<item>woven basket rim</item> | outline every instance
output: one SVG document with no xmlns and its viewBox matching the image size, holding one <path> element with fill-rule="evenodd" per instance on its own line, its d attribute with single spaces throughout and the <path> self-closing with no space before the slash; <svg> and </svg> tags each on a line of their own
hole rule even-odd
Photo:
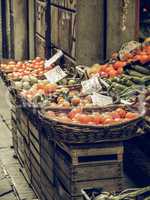
<svg viewBox="0 0 150 200">
<path fill-rule="evenodd" d="M 39 112 L 40 119 L 41 118 L 42 118 L 48 122 L 53 122 L 60 125 L 64 125 L 70 127 L 77 127 L 84 128 L 82 127 L 87 128 L 111 128 L 123 126 L 129 124 L 131 124 L 139 120 L 144 119 L 144 114 L 139 114 L 139 116 L 134 119 L 127 121 L 122 122 L 115 124 L 98 125 L 84 124 L 69 122 L 63 122 L 56 119 L 53 119 L 48 117 L 41 112 Z"/>
</svg>

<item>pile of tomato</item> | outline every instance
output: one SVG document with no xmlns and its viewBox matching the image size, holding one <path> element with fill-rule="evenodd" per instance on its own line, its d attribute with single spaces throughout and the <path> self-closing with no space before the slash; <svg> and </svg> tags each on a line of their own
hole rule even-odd
<svg viewBox="0 0 150 200">
<path fill-rule="evenodd" d="M 131 53 L 129 53 L 125 54 L 122 60 L 117 60 L 115 61 L 116 57 L 112 63 L 107 63 L 103 65 L 101 65 L 101 67 L 99 71 L 100 76 L 103 77 L 114 77 L 118 76 L 122 74 L 125 66 L 130 63 L 133 62 L 137 62 L 137 61 L 143 65 L 144 64 L 150 62 L 150 46 L 148 45 L 146 45 L 141 48 L 137 49 L 136 49 Z"/>
<path fill-rule="evenodd" d="M 68 123 L 72 123 L 94 125 L 110 125 L 117 124 L 125 122 L 136 119 L 139 116 L 138 113 L 133 112 L 129 112 L 122 108 L 118 108 L 115 110 L 111 112 L 107 112 L 101 113 L 98 112 L 88 113 L 83 112 L 82 108 L 78 107 L 79 108 L 75 108 L 68 113 L 69 114 L 63 113 L 56 114 L 56 113 L 52 111 L 48 111 L 47 114 L 48 117 L 51 118 L 64 122 Z"/>
<path fill-rule="evenodd" d="M 42 77 L 44 74 L 45 73 L 51 69 L 52 69 L 52 66 L 50 66 L 46 68 L 44 66 L 44 60 L 40 57 L 36 57 L 35 59 L 27 61 L 21 61 L 15 62 L 17 61 L 11 61 L 7 64 L 3 64 L 2 66 L 6 72 L 10 72 L 8 77 L 14 80 L 21 79 L 25 76 L 32 75 L 30 76 L 38 77 Z"/>
</svg>

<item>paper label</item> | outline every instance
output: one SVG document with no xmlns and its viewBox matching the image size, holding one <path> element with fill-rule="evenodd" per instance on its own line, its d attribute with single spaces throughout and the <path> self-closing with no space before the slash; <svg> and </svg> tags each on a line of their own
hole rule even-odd
<svg viewBox="0 0 150 200">
<path fill-rule="evenodd" d="M 49 71 L 45 73 L 45 75 L 47 79 L 50 83 L 56 83 L 68 75 L 63 71 L 59 65 Z"/>
<path fill-rule="evenodd" d="M 45 61 L 45 68 L 48 67 L 54 63 L 60 58 L 63 56 L 63 52 L 60 50 L 58 50 L 57 53 L 48 60 Z"/>
<path fill-rule="evenodd" d="M 90 94 L 94 92 L 97 92 L 101 90 L 102 88 L 97 76 L 95 76 L 89 79 L 90 80 L 82 81 L 81 83 L 83 91 L 83 93 Z"/>
<path fill-rule="evenodd" d="M 139 48 L 141 47 L 141 43 L 135 41 L 131 41 L 127 43 L 126 43 L 122 46 L 120 52 L 119 50 L 119 55 L 120 59 L 124 59 L 122 58 L 126 55 L 125 54 L 129 53 L 134 50 L 134 49 Z"/>
<path fill-rule="evenodd" d="M 113 101 L 111 97 L 103 95 L 97 93 L 93 93 L 93 95 L 91 95 L 92 101 L 94 106 L 95 105 L 103 107 L 108 105 L 113 104 Z"/>
</svg>

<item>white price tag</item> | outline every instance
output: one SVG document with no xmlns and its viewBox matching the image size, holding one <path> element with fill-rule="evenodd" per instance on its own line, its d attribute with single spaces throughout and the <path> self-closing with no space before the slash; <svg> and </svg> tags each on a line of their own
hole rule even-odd
<svg viewBox="0 0 150 200">
<path fill-rule="evenodd" d="M 103 95 L 97 93 L 93 93 L 93 95 L 91 95 L 92 100 L 93 104 L 99 106 L 103 107 L 108 105 L 113 104 L 113 101 L 111 97 Z"/>
<path fill-rule="evenodd" d="M 49 71 L 45 73 L 45 75 L 47 79 L 50 83 L 56 83 L 68 75 L 63 71 L 59 65 L 55 67 Z"/>
<path fill-rule="evenodd" d="M 124 59 L 122 58 L 126 55 L 125 54 L 129 53 L 134 50 L 134 49 L 139 48 L 141 47 L 141 43 L 140 43 L 136 41 L 131 41 L 127 43 L 126 43 L 122 46 L 120 52 L 119 50 L 119 55 L 120 59 Z"/>
<path fill-rule="evenodd" d="M 90 94 L 94 92 L 98 92 L 99 91 L 103 88 L 102 87 L 99 81 L 97 76 L 95 76 L 93 77 L 88 80 L 86 80 L 81 82 L 83 93 Z"/>
<path fill-rule="evenodd" d="M 57 53 L 48 60 L 45 61 L 45 68 L 48 67 L 54 63 L 60 58 L 63 56 L 63 52 L 60 50 L 58 50 Z"/>
</svg>

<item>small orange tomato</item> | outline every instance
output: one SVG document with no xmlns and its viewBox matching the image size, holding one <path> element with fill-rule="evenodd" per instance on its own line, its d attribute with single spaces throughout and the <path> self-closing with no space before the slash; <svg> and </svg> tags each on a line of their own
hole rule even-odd
<svg viewBox="0 0 150 200">
<path fill-rule="evenodd" d="M 106 117 L 103 123 L 104 124 L 113 124 L 114 120 L 110 117 Z"/>
<path fill-rule="evenodd" d="M 42 58 L 38 56 L 34 59 L 38 62 L 39 62 L 43 59 Z"/>
<path fill-rule="evenodd" d="M 120 116 L 118 112 L 117 111 L 114 111 L 110 112 L 110 115 L 113 119 L 120 118 Z"/>
<path fill-rule="evenodd" d="M 100 65 L 100 72 L 103 72 L 101 71 L 105 72 L 106 67 L 107 69 L 108 64 L 102 64 L 104 65 Z"/>
<path fill-rule="evenodd" d="M 48 111 L 47 114 L 51 117 L 56 117 L 56 116 L 55 112 L 51 111 Z"/>
<path fill-rule="evenodd" d="M 126 111 L 122 108 L 117 108 L 116 111 L 119 115 L 121 118 L 125 118 L 126 114 Z"/>
<path fill-rule="evenodd" d="M 110 77 L 114 77 L 117 76 L 117 71 L 115 70 L 110 70 L 108 74 L 109 74 Z"/>
<path fill-rule="evenodd" d="M 79 105 L 81 101 L 79 97 L 74 97 L 71 99 L 71 103 L 74 107 L 75 106 Z"/>
<path fill-rule="evenodd" d="M 143 64 L 147 63 L 149 61 L 149 57 L 146 53 L 145 55 L 141 55 L 140 62 Z"/>
<path fill-rule="evenodd" d="M 116 70 L 121 67 L 123 68 L 127 63 L 123 61 L 116 61 L 113 65 L 114 69 L 116 69 Z"/>
<path fill-rule="evenodd" d="M 125 116 L 126 119 L 130 119 L 130 120 L 134 119 L 138 117 L 138 114 L 137 113 L 127 112 Z"/>
<path fill-rule="evenodd" d="M 119 75 L 123 74 L 123 68 L 121 67 L 117 69 L 117 74 Z"/>
<path fill-rule="evenodd" d="M 9 61 L 9 63 L 7 64 L 11 65 L 15 65 L 17 63 L 14 61 Z"/>
<path fill-rule="evenodd" d="M 91 119 L 93 120 L 90 120 L 96 124 L 102 124 L 104 121 L 103 115 L 102 117 L 99 113 L 94 113 L 96 114 L 91 115 Z"/>
<path fill-rule="evenodd" d="M 75 108 L 71 110 L 68 114 L 68 117 L 72 119 L 74 118 L 77 113 L 81 113 L 82 109 L 79 107 L 77 108 Z"/>
</svg>

